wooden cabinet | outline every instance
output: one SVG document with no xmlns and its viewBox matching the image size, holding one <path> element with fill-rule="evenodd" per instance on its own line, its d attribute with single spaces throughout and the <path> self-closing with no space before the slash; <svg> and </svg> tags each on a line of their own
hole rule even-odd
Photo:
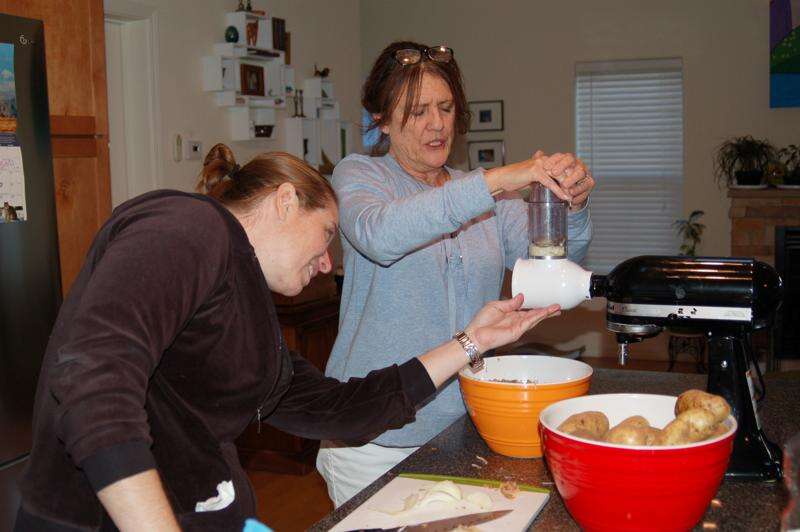
<svg viewBox="0 0 800 532">
<path fill-rule="evenodd" d="M 338 331 L 339 297 L 330 297 L 324 299 L 289 305 L 277 305 L 278 316 L 284 337 L 289 349 L 300 353 L 313 363 L 317 368 L 323 372 Z M 319 442 L 290 435 L 273 428 L 262 422 L 259 427 L 255 420 L 236 442 L 241 462 L 246 469 L 266 470 L 279 473 L 306 474 L 313 470 Z"/>
<path fill-rule="evenodd" d="M 0 0 L 0 12 L 44 21 L 49 106 L 62 284 L 62 290 L 66 294 L 81 266 L 95 233 L 109 217 L 111 209 L 103 0 Z"/>
</svg>

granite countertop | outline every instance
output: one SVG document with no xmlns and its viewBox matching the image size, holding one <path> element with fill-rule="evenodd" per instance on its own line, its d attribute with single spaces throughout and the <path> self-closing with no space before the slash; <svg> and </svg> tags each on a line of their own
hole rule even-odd
<svg viewBox="0 0 800 532">
<path fill-rule="evenodd" d="M 465 415 L 421 448 L 339 508 L 314 525 L 310 530 L 319 531 L 328 530 L 370 497 L 399 473 L 410 472 L 507 480 L 543 486 L 551 489 L 551 499 L 533 523 L 531 530 L 580 530 L 565 508 L 542 459 L 514 459 L 497 454 L 490 450 L 478 434 L 469 417 Z M 780 514 L 789 499 L 783 483 L 767 483 L 725 480 L 703 519 L 695 530 L 779 530 Z M 766 374 L 767 393 L 759 411 L 763 428 L 768 438 L 776 443 L 782 444 L 800 430 L 800 372 Z M 595 369 L 589 393 L 649 393 L 675 395 L 689 388 L 706 389 L 706 375 L 608 369 Z M 479 470 L 471 465 L 479 462 L 477 454 L 489 462 Z"/>
</svg>

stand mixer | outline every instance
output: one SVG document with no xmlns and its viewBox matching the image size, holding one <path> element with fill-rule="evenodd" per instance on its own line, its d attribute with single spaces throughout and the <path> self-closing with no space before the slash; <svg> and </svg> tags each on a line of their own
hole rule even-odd
<svg viewBox="0 0 800 532">
<path fill-rule="evenodd" d="M 705 334 L 708 345 L 709 369 L 707 392 L 723 396 L 727 400 L 738 423 L 733 449 L 726 476 L 733 478 L 772 481 L 780 480 L 782 453 L 780 447 L 769 441 L 762 431 L 754 402 L 750 375 L 751 367 L 759 371 L 752 353 L 750 335 L 753 331 L 770 327 L 782 297 L 783 288 L 781 278 L 771 266 L 751 259 L 650 256 L 633 257 L 621 263 L 607 275 L 592 274 L 566 259 L 566 230 L 564 230 L 563 254 L 559 258 L 534 254 L 554 233 L 552 227 L 561 227 L 561 221 L 543 223 L 539 210 L 552 208 L 539 195 L 531 194 L 531 205 L 531 259 L 517 261 L 513 271 L 512 291 L 525 294 L 525 307 L 541 307 L 557 302 L 568 309 L 591 297 L 606 297 L 606 328 L 615 334 L 619 345 L 619 364 L 626 364 L 629 344 L 656 336 L 668 326 Z"/>
<path fill-rule="evenodd" d="M 766 438 L 760 426 L 752 394 L 749 374 L 751 366 L 758 368 L 751 349 L 750 332 L 770 326 L 782 296 L 782 282 L 776 271 L 768 264 L 747 259 L 641 256 L 629 259 L 618 265 L 608 276 L 592 275 L 590 283 L 590 296 L 607 298 L 606 317 L 608 330 L 615 333 L 620 347 L 619 363 L 625 364 L 628 345 L 656 335 L 666 327 L 675 326 L 705 334 L 708 342 L 709 370 L 707 391 L 724 397 L 730 405 L 739 425 L 727 473 L 728 477 L 772 481 L 781 479 L 781 449 Z"/>
</svg>

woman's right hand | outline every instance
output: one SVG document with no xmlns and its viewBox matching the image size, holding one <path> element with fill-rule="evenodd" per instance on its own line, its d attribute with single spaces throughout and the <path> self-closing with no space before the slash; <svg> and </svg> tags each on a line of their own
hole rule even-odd
<svg viewBox="0 0 800 532">
<path fill-rule="evenodd" d="M 503 191 L 515 191 L 537 182 L 548 188 L 558 197 L 567 202 L 571 202 L 573 198 L 566 188 L 562 188 L 557 178 L 563 178 L 576 164 L 576 158 L 570 154 L 558 153 L 548 156 L 544 155 L 542 151 L 537 151 L 532 158 L 519 162 L 491 169 L 485 172 L 485 178 L 491 194 Z"/>
<path fill-rule="evenodd" d="M 524 311 L 520 310 L 524 300 L 522 294 L 518 294 L 510 299 L 489 302 L 479 311 L 466 328 L 465 331 L 482 353 L 487 351 L 516 341 L 525 333 L 543 320 L 560 314 L 560 306 L 556 305 Z"/>
</svg>

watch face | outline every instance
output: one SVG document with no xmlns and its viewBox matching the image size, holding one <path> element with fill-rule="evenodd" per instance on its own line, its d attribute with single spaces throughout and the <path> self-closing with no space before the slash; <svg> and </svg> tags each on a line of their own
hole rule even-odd
<svg viewBox="0 0 800 532">
<path fill-rule="evenodd" d="M 478 358 L 478 360 L 469 363 L 469 366 L 472 372 L 475 373 L 482 371 L 485 365 L 484 361 L 482 358 Z"/>
</svg>

